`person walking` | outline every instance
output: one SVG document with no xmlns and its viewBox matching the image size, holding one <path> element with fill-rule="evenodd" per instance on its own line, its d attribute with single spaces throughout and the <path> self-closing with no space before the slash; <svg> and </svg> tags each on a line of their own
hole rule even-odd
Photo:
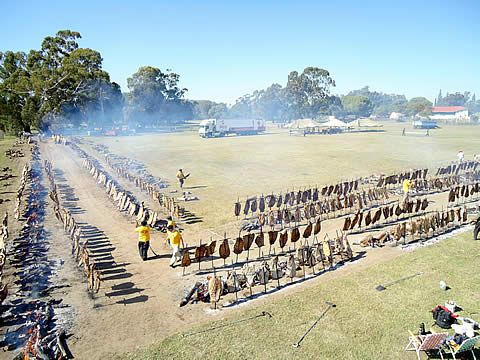
<svg viewBox="0 0 480 360">
<path fill-rule="evenodd" d="M 180 188 L 183 188 L 183 186 L 185 179 L 191 174 L 184 175 L 184 174 L 182 170 L 183 169 L 179 169 L 176 176 L 180 184 Z"/>
<path fill-rule="evenodd" d="M 181 260 L 180 247 L 180 243 L 184 249 L 184 244 L 183 239 L 181 235 L 178 230 L 174 229 L 173 225 L 171 224 L 167 226 L 167 232 L 168 236 L 167 240 L 170 245 L 172 249 L 172 256 L 169 265 L 170 267 L 174 268 L 175 266 L 174 267 L 175 262 Z"/>
<path fill-rule="evenodd" d="M 147 261 L 147 253 L 149 248 L 150 234 L 150 226 L 147 225 L 147 221 L 145 220 L 141 222 L 141 226 L 138 225 L 138 220 L 136 223 L 136 227 L 135 231 L 139 233 L 138 244 L 139 254 L 143 261 Z"/>
</svg>

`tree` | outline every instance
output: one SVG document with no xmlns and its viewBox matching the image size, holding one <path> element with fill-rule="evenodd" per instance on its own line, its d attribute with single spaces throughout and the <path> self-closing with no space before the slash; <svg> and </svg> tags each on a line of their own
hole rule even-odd
<svg viewBox="0 0 480 360">
<path fill-rule="evenodd" d="M 127 79 L 127 85 L 130 91 L 127 96 L 131 113 L 135 113 L 140 116 L 143 123 L 148 123 L 156 124 L 182 120 L 181 116 L 184 116 L 184 107 L 188 104 L 182 101 L 183 96 L 187 92 L 186 88 L 180 89 L 178 86 L 180 75 L 170 72 L 164 73 L 158 68 L 150 66 L 139 67 L 137 72 Z M 193 109 L 190 115 L 193 116 Z"/>
<path fill-rule="evenodd" d="M 315 67 L 306 67 L 300 76 L 297 71 L 293 71 L 289 74 L 286 89 L 286 90 L 292 117 L 314 117 L 321 113 L 327 113 L 329 102 L 330 87 L 335 86 L 335 81 L 331 78 L 330 74 L 327 70 Z"/>
<path fill-rule="evenodd" d="M 465 104 L 469 101 L 470 93 L 471 92 L 464 92 L 464 94 L 460 93 L 461 92 L 457 92 L 453 94 L 448 94 L 441 99 L 441 101 L 440 102 L 437 98 L 437 106 L 465 106 Z"/>
<path fill-rule="evenodd" d="M 236 103 L 232 105 L 228 112 L 228 116 L 232 118 L 249 118 L 255 116 L 254 103 L 254 94 L 246 94 L 236 100 Z"/>
<path fill-rule="evenodd" d="M 343 96 L 341 99 L 344 111 L 348 114 L 352 114 L 354 115 L 367 117 L 370 116 L 373 111 L 374 107 L 373 103 L 365 96 Z"/>
<path fill-rule="evenodd" d="M 0 100 L 2 111 L 7 111 L 10 119 L 14 119 L 16 126 L 29 132 L 31 127 L 42 128 L 53 126 L 63 126 L 66 120 L 77 124 L 85 118 L 85 110 L 91 108 L 91 103 L 98 101 L 98 92 L 94 91 L 99 88 L 94 85 L 100 83 L 112 87 L 108 73 L 102 70 L 102 59 L 100 53 L 91 49 L 79 48 L 76 41 L 81 37 L 79 33 L 68 30 L 61 30 L 53 37 L 46 37 L 42 43 L 40 50 L 30 50 L 29 54 L 7 52 L 1 56 L 0 75 Z"/>
<path fill-rule="evenodd" d="M 228 113 L 228 109 L 225 103 L 216 103 L 212 106 L 211 106 L 208 112 L 208 118 L 214 118 L 219 119 L 224 118 L 226 117 Z"/>
<path fill-rule="evenodd" d="M 0 52 L 0 127 L 3 132 L 16 132 L 22 130 L 30 130 L 29 123 L 22 114 L 24 107 L 27 103 L 29 95 L 26 85 L 28 81 L 28 74 L 26 70 L 26 54 L 22 52 L 16 52 L 8 51 L 4 53 Z"/>
<path fill-rule="evenodd" d="M 73 114 L 80 114 L 89 102 L 96 101 L 98 94 L 92 91 L 92 84 L 99 82 L 110 83 L 109 74 L 102 70 L 102 59 L 99 52 L 86 48 L 79 48 L 76 40 L 82 37 L 79 33 L 68 30 L 58 31 L 55 37 L 46 37 L 42 44 L 41 50 L 37 51 L 31 50 L 28 56 L 27 69 L 30 74 L 29 88 L 40 101 L 38 111 L 44 121 L 48 119 L 51 125 L 55 125 L 57 121 L 62 122 L 62 118 L 67 118 Z"/>
<path fill-rule="evenodd" d="M 443 101 L 442 92 L 440 88 L 439 93 L 436 99 L 435 100 L 435 106 L 440 106 L 442 103 Z"/>
<path fill-rule="evenodd" d="M 259 114 L 262 118 L 270 120 L 274 122 L 279 122 L 285 120 L 287 114 L 288 108 L 287 102 L 285 98 L 286 92 L 280 84 L 273 84 L 262 92 L 258 104 L 258 110 Z"/>
<path fill-rule="evenodd" d="M 374 91 L 370 91 L 369 87 L 366 86 L 358 90 L 354 90 L 349 92 L 346 96 L 364 96 L 368 98 L 372 103 L 374 107 L 373 112 L 378 115 L 385 116 L 392 112 L 402 112 L 405 110 L 403 105 L 407 103 L 407 99 L 404 95 L 392 94 L 387 94 L 380 92 Z"/>
<path fill-rule="evenodd" d="M 409 104 L 406 104 L 405 110 L 406 114 L 413 116 L 418 114 L 425 115 L 431 114 L 432 107 L 432 103 L 427 99 L 424 97 L 413 97 L 415 98 L 410 99 L 408 103 Z"/>
</svg>

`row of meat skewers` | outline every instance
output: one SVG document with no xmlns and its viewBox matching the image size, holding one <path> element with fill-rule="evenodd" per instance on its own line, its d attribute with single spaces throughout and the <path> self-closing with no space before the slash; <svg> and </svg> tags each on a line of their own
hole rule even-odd
<svg viewBox="0 0 480 360">
<path fill-rule="evenodd" d="M 143 202 L 139 202 L 132 194 L 127 191 L 122 189 L 120 185 L 106 172 L 102 170 L 100 164 L 90 156 L 76 144 L 72 142 L 71 146 L 83 159 L 83 165 L 89 172 L 97 183 L 103 185 L 108 195 L 120 210 L 125 212 L 131 216 L 136 216 L 138 220 L 146 220 L 150 226 L 155 227 L 159 216 L 156 211 L 146 208 Z M 173 199 L 153 189 L 151 195 L 163 207 L 167 209 L 171 216 L 176 219 L 183 215 L 184 209 L 177 204 Z"/>
<path fill-rule="evenodd" d="M 96 293 L 98 293 L 101 285 L 101 274 L 87 247 L 88 243 L 88 240 L 82 243 L 80 241 L 82 234 L 82 229 L 68 210 L 64 208 L 62 208 L 58 198 L 58 194 L 56 190 L 56 186 L 52 169 L 52 163 L 45 159 L 44 164 L 44 168 L 49 180 L 51 191 L 49 192 L 49 196 L 54 203 L 54 210 L 57 220 L 63 223 L 64 230 L 70 237 L 72 244 L 72 253 L 77 263 L 83 270 L 88 280 L 89 288 Z"/>
</svg>

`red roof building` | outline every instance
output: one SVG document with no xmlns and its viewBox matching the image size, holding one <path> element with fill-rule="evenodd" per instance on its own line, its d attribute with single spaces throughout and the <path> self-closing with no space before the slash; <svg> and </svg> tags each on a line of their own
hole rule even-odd
<svg viewBox="0 0 480 360">
<path fill-rule="evenodd" d="M 461 106 L 436 106 L 432 108 L 432 114 L 429 119 L 436 121 L 440 121 L 448 123 L 470 123 L 471 119 L 469 116 L 469 112 L 467 107 Z"/>
</svg>

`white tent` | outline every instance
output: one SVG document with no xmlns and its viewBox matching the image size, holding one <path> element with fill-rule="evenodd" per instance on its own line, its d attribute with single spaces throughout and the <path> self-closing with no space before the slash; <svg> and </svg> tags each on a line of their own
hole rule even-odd
<svg viewBox="0 0 480 360">
<path fill-rule="evenodd" d="M 310 118 L 305 118 L 307 119 L 299 119 L 295 120 L 291 123 L 284 126 L 285 128 L 296 129 L 300 129 L 311 128 L 320 127 L 321 125 Z"/>
<path fill-rule="evenodd" d="M 352 126 L 349 124 L 347 124 L 336 118 L 332 116 L 330 116 L 328 122 L 322 123 L 318 126 L 325 127 L 329 127 L 344 128 L 348 128 Z"/>
<path fill-rule="evenodd" d="M 379 122 L 372 120 L 368 118 L 361 118 L 352 122 L 351 124 L 358 128 L 365 127 L 370 127 L 368 128 L 375 127 L 383 127 L 383 124 L 380 124 Z"/>
</svg>

